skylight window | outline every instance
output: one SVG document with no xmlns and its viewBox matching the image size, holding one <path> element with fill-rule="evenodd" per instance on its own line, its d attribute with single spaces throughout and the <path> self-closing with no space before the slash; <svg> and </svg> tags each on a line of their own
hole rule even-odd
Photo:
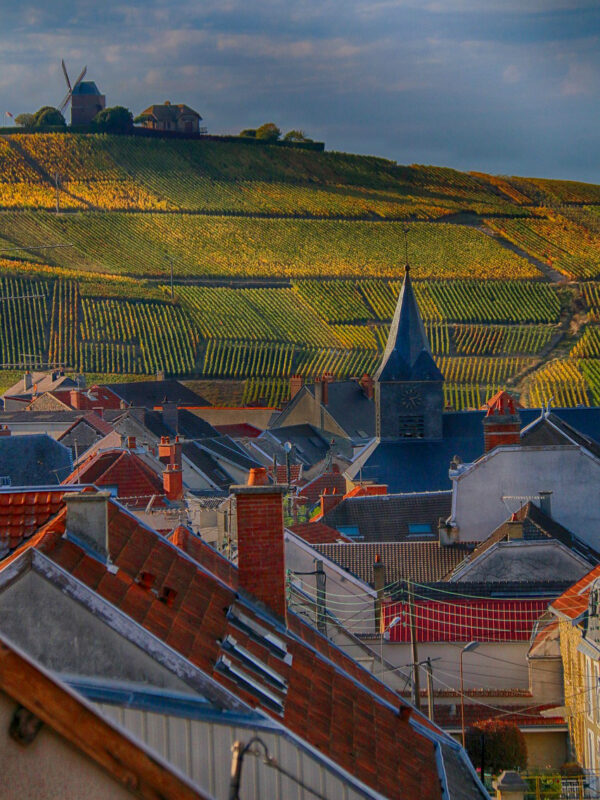
<svg viewBox="0 0 600 800">
<path fill-rule="evenodd" d="M 408 523 L 408 536 L 416 536 L 433 535 L 430 523 Z"/>
</svg>

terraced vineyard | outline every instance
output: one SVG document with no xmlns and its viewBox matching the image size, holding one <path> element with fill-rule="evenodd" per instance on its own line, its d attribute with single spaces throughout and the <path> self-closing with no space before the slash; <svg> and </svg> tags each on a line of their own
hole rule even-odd
<svg viewBox="0 0 600 800">
<path fill-rule="evenodd" d="M 0 138 L 0 355 L 5 366 L 47 361 L 98 374 L 150 375 L 159 370 L 177 376 L 245 381 L 244 402 L 279 405 L 287 398 L 291 374 L 311 380 L 328 371 L 340 379 L 373 374 L 379 363 L 399 291 L 407 252 L 416 292 L 433 351 L 446 377 L 445 398 L 448 408 L 478 407 L 502 385 L 522 391 L 522 401 L 536 405 L 554 395 L 554 404 L 600 403 L 600 187 L 574 182 L 468 174 L 445 168 L 397 165 L 384 159 L 207 140 L 174 141 L 97 135 L 24 134 Z M 570 287 L 555 283 L 558 273 L 581 282 Z M 61 213 L 56 214 L 56 174 Z"/>
</svg>

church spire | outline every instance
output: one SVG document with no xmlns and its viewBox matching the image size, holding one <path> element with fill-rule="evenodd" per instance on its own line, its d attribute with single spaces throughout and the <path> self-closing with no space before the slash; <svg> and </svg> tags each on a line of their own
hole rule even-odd
<svg viewBox="0 0 600 800">
<path fill-rule="evenodd" d="M 410 278 L 410 268 L 406 263 L 404 280 L 392 322 L 384 354 L 379 368 L 375 375 L 375 380 L 381 382 L 416 381 L 443 381 L 443 377 L 433 358 Z"/>
</svg>

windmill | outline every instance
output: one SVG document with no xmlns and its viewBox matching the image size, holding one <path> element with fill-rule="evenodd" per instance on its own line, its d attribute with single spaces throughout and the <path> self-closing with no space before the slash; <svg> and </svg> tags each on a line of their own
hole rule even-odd
<svg viewBox="0 0 600 800">
<path fill-rule="evenodd" d="M 86 126 L 90 124 L 98 112 L 104 109 L 106 104 L 106 97 L 102 95 L 93 81 L 83 81 L 88 67 L 84 67 L 74 83 L 70 81 L 64 60 L 61 63 L 68 91 L 59 108 L 62 114 L 71 103 L 71 126 Z"/>
<path fill-rule="evenodd" d="M 73 92 L 75 91 L 87 73 L 87 66 L 85 66 L 73 85 L 71 84 L 64 60 L 61 60 L 61 64 L 68 90 L 67 94 L 59 107 L 59 111 L 63 114 L 72 98 Z"/>
</svg>

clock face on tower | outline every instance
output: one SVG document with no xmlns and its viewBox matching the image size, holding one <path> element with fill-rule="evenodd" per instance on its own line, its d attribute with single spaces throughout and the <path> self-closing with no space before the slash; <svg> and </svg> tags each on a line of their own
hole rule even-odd
<svg viewBox="0 0 600 800">
<path fill-rule="evenodd" d="M 414 411 L 419 409 L 422 401 L 422 397 L 420 389 L 414 386 L 407 386 L 399 390 L 399 395 L 400 409 L 408 411 Z"/>
</svg>

